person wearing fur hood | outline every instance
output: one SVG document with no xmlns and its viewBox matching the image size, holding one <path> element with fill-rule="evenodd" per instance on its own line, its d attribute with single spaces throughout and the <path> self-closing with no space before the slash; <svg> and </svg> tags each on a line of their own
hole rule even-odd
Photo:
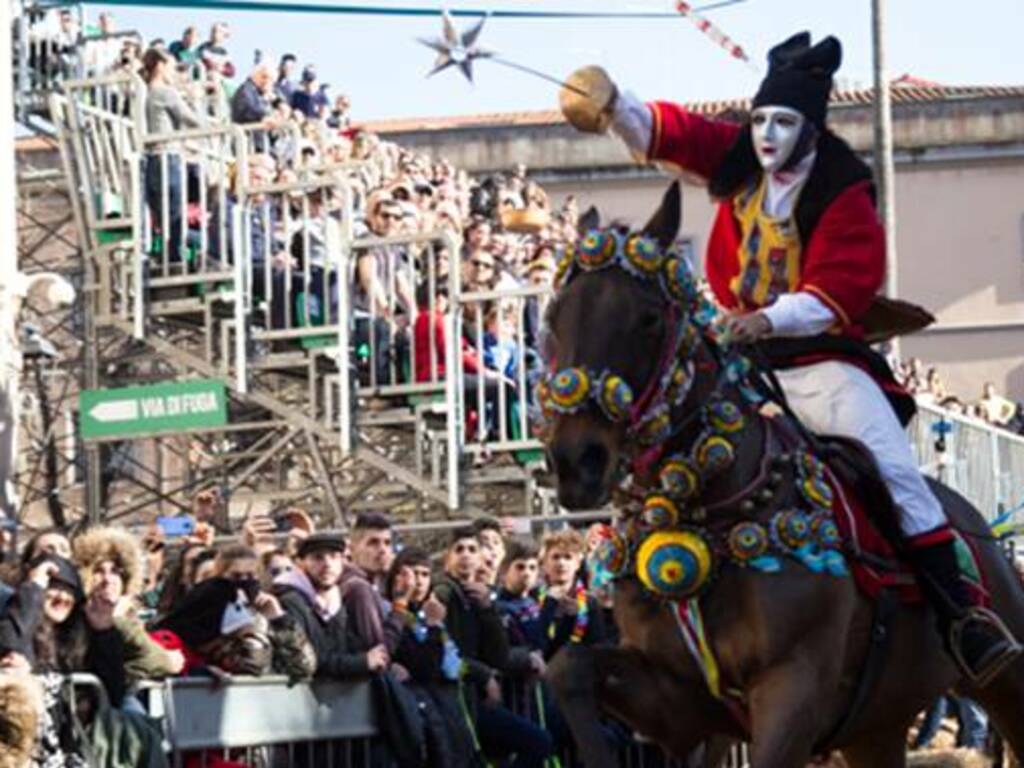
<svg viewBox="0 0 1024 768">
<path fill-rule="evenodd" d="M 145 679 L 160 679 L 180 673 L 184 665 L 184 658 L 180 652 L 166 650 L 149 636 L 136 615 L 137 603 L 143 584 L 143 561 L 141 549 L 134 536 L 126 531 L 111 527 L 94 527 L 76 537 L 72 543 L 74 560 L 78 568 L 85 593 L 90 603 L 108 607 L 112 614 L 112 624 L 124 642 L 125 677 L 129 687 Z"/>
</svg>

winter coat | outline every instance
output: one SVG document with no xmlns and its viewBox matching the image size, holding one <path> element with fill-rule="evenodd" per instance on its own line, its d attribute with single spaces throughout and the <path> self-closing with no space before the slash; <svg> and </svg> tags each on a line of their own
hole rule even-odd
<svg viewBox="0 0 1024 768">
<path fill-rule="evenodd" d="M 505 668 L 509 655 L 509 647 L 507 637 L 495 605 L 483 609 L 471 601 L 457 581 L 446 576 L 434 587 L 434 594 L 445 606 L 447 611 L 445 624 L 449 634 L 460 650 L 465 667 L 465 678 L 478 689 L 482 688 L 495 673 Z"/>
</svg>

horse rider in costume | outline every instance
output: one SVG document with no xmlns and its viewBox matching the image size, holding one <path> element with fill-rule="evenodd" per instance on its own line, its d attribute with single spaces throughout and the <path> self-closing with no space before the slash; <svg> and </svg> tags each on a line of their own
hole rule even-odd
<svg viewBox="0 0 1024 768">
<path fill-rule="evenodd" d="M 708 119 L 672 102 L 646 102 L 618 89 L 601 68 L 586 67 L 568 79 L 589 94 L 583 99 L 564 88 L 561 102 L 567 118 L 582 131 L 603 132 L 610 127 L 640 159 L 666 164 L 702 178 L 719 205 L 707 249 L 704 271 L 717 301 L 729 314 L 724 324 L 732 341 L 760 342 L 777 369 L 777 376 L 792 411 L 814 432 L 857 439 L 870 451 L 898 509 L 901 542 L 896 542 L 920 577 L 924 592 L 936 611 L 947 647 L 969 677 L 986 682 L 1021 651 L 1007 632 L 980 612 L 960 577 L 953 532 L 941 505 L 918 469 L 897 410 L 908 420 L 914 409 L 879 356 L 864 342 L 862 321 L 883 283 L 886 261 L 884 232 L 877 217 L 871 171 L 826 124 L 827 102 L 841 58 L 841 43 L 831 36 L 811 47 L 809 33 L 800 33 L 777 46 L 769 53 L 769 71 L 753 99 L 748 125 Z"/>
</svg>

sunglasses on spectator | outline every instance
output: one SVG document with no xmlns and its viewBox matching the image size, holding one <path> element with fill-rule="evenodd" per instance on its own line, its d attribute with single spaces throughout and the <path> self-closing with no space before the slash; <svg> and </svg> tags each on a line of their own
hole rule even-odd
<svg viewBox="0 0 1024 768">
<path fill-rule="evenodd" d="M 282 574 L 290 572 L 294 570 L 293 565 L 285 565 L 281 566 L 275 567 L 269 569 L 270 576 L 273 578 L 276 578 Z"/>
</svg>

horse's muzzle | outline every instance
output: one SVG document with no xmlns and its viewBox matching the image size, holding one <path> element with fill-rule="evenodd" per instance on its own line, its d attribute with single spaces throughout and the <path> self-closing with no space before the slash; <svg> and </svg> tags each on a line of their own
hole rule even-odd
<svg viewBox="0 0 1024 768">
<path fill-rule="evenodd" d="M 612 448 L 604 435 L 590 436 L 581 435 L 577 440 L 568 435 L 557 435 L 550 445 L 550 455 L 557 479 L 558 498 L 560 505 L 570 510 L 584 510 L 597 509 L 606 503 L 610 495 L 612 476 Z"/>
</svg>

